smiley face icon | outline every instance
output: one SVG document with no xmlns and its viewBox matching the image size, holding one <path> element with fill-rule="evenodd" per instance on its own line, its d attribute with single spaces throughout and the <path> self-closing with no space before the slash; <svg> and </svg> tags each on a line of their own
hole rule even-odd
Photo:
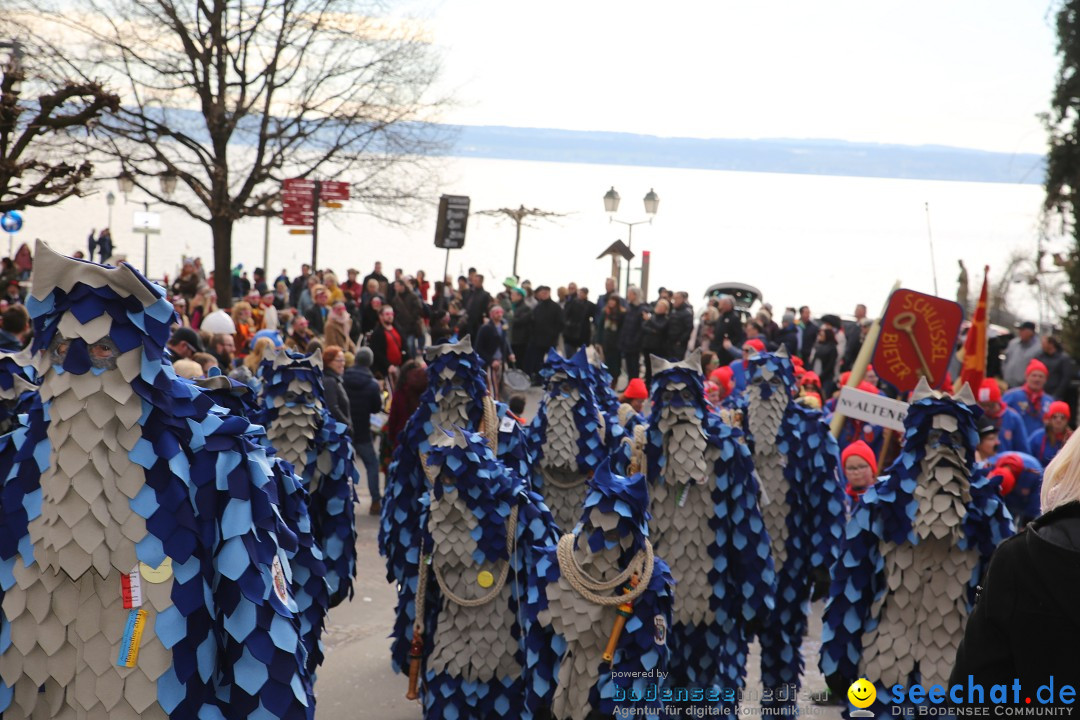
<svg viewBox="0 0 1080 720">
<path fill-rule="evenodd" d="M 876 700 L 876 689 L 873 684 L 864 678 L 860 678 L 849 687 L 847 695 L 851 704 L 860 709 L 864 709 L 870 706 Z"/>
</svg>

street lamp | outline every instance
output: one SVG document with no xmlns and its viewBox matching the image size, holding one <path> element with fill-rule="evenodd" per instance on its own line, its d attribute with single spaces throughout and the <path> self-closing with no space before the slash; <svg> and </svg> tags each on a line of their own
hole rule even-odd
<svg viewBox="0 0 1080 720">
<path fill-rule="evenodd" d="M 106 196 L 106 201 L 108 208 L 108 214 L 107 227 L 111 233 L 112 219 L 112 211 L 116 201 L 116 195 L 111 191 L 109 191 Z"/>
<path fill-rule="evenodd" d="M 621 198 L 619 194 L 613 187 L 603 196 L 605 210 L 609 215 L 609 222 L 619 223 L 628 227 L 628 237 L 627 248 L 632 250 L 632 230 L 635 225 L 646 224 L 651 224 L 658 209 L 659 197 L 652 188 L 643 198 L 644 207 L 649 219 L 631 222 L 620 220 L 614 217 L 614 213 L 618 211 Z M 628 290 L 630 283 L 630 260 L 627 260 L 627 267 L 625 288 Z"/>
<path fill-rule="evenodd" d="M 178 178 L 176 173 L 170 170 L 166 170 L 159 177 L 161 195 L 167 199 L 171 197 L 177 188 Z M 136 184 L 134 176 L 129 171 L 123 170 L 117 178 L 118 188 L 124 196 L 126 203 L 129 194 L 134 190 Z M 152 229 L 148 226 L 139 230 L 144 236 L 144 274 L 149 278 L 149 251 L 148 241 L 150 232 L 159 232 L 159 229 Z M 160 205 L 157 203 L 151 203 L 146 200 L 142 201 L 144 208 L 144 213 L 149 214 L 150 207 Z M 110 191 L 107 198 L 110 208 L 115 198 Z M 111 202 L 108 197 L 114 198 Z"/>
</svg>

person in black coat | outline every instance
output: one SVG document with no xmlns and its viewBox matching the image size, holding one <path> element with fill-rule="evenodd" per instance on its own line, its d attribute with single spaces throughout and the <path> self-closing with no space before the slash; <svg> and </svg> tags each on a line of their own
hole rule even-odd
<svg viewBox="0 0 1080 720">
<path fill-rule="evenodd" d="M 378 457 L 374 448 L 370 425 L 372 416 L 382 411 L 382 395 L 377 382 L 371 372 L 371 366 L 374 358 L 371 348 L 361 347 L 357 351 L 354 365 L 345 370 L 342 381 L 348 397 L 352 420 L 352 439 L 354 450 L 364 466 L 372 502 L 369 512 L 377 515 L 381 510 L 381 498 Z"/>
<path fill-rule="evenodd" d="M 483 288 L 484 276 L 476 273 L 473 280 L 473 286 L 465 305 L 465 309 L 468 321 L 469 334 L 475 346 L 477 340 L 477 333 L 487 314 L 488 309 L 493 301 L 491 295 Z"/>
<path fill-rule="evenodd" d="M 632 285 L 627 292 L 627 301 L 626 312 L 618 342 L 618 349 L 623 358 L 628 379 L 640 377 L 640 369 L 643 334 L 644 315 L 647 308 L 640 303 L 640 290 Z"/>
<path fill-rule="evenodd" d="M 545 357 L 549 349 L 556 346 L 565 325 L 563 310 L 551 297 L 550 287 L 541 285 L 535 290 L 534 297 L 538 302 L 532 311 L 532 326 L 525 363 L 525 371 L 536 379 L 543 365 Z"/>
<path fill-rule="evenodd" d="M 811 353 L 809 365 L 809 369 L 817 373 L 821 380 L 824 397 L 830 397 L 836 389 L 836 370 L 838 358 L 838 347 L 834 331 L 830 328 L 822 328 L 818 333 L 817 341 Z"/>
<path fill-rule="evenodd" d="M 810 310 L 808 306 L 803 306 L 799 309 L 800 319 L 796 329 L 800 336 L 799 351 L 799 355 L 809 367 L 810 356 L 817 341 L 819 327 L 812 322 Z"/>
<path fill-rule="evenodd" d="M 571 355 L 581 346 L 591 343 L 593 324 L 597 311 L 597 305 L 588 299 L 589 288 L 580 288 L 575 297 L 569 298 L 564 309 L 565 319 L 565 328 L 563 333 L 566 354 Z"/>
<path fill-rule="evenodd" d="M 728 339 L 733 347 L 742 348 L 746 338 L 741 317 L 735 309 L 734 302 L 730 297 L 722 297 L 719 306 L 720 316 L 717 322 L 713 341 L 723 350 L 723 339 Z M 726 353 L 722 353 L 715 346 L 711 348 L 719 357 L 724 357 Z"/>
<path fill-rule="evenodd" d="M 1063 350 L 1063 346 L 1059 338 L 1051 335 L 1046 335 L 1042 337 L 1043 350 L 1037 357 L 1048 368 L 1048 378 L 1044 390 L 1048 394 L 1059 399 L 1063 399 L 1070 384 L 1076 375 L 1076 365 L 1068 354 Z"/>
<path fill-rule="evenodd" d="M 526 355 L 529 342 L 532 332 L 533 316 L 531 307 L 525 301 L 525 295 L 523 289 L 515 287 L 510 291 L 512 320 L 510 326 L 510 337 L 511 349 L 518 362 L 523 362 Z"/>
<path fill-rule="evenodd" d="M 798 339 L 798 329 L 795 323 L 795 317 L 793 313 L 787 312 L 782 317 L 782 325 L 778 333 L 778 346 L 784 346 L 790 358 L 801 357 Z"/>
<path fill-rule="evenodd" d="M 665 355 L 669 360 L 681 360 L 685 355 L 688 343 L 694 327 L 694 320 L 693 309 L 687 301 L 688 296 L 686 292 L 680 291 L 673 294 L 671 309 L 668 321 L 668 345 Z"/>
<path fill-rule="evenodd" d="M 651 386 L 652 373 L 651 354 L 667 359 L 665 354 L 669 344 L 668 338 L 669 304 L 667 300 L 662 299 L 656 302 L 652 312 L 643 313 L 642 338 L 642 350 L 645 367 L 645 377 L 646 387 Z"/>
<path fill-rule="evenodd" d="M 1073 474 L 1080 455 L 1080 433 L 1075 433 L 1044 472 L 1041 502 L 1045 513 L 996 548 L 957 653 L 950 683 L 967 686 L 969 676 L 988 691 L 993 684 L 1011 685 L 1018 679 L 1024 692 L 1036 700 L 1036 690 L 1054 678 L 1054 697 L 1043 695 L 1037 700 L 1050 706 L 1065 706 L 1058 692 L 1064 683 L 1075 686 L 1080 674 L 1080 621 L 1080 479 Z"/>
</svg>

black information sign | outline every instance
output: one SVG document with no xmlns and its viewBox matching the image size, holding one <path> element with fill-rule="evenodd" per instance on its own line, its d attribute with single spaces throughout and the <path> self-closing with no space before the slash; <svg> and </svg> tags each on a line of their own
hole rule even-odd
<svg viewBox="0 0 1080 720">
<path fill-rule="evenodd" d="M 442 195 L 440 200 L 435 240 L 435 247 L 442 249 L 459 249 L 464 247 L 470 203 L 469 196 Z"/>
</svg>

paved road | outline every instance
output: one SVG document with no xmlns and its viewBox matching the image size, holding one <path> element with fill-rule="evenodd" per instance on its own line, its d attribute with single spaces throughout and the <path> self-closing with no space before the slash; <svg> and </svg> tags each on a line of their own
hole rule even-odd
<svg viewBox="0 0 1080 720">
<path fill-rule="evenodd" d="M 385 565 L 377 550 L 377 518 L 367 514 L 370 502 L 365 483 L 361 480 L 361 496 L 357 515 L 359 576 L 355 584 L 356 597 L 331 611 L 324 639 L 326 658 L 317 675 L 317 720 L 420 720 L 422 713 L 418 704 L 404 699 L 407 683 L 406 676 L 392 674 L 389 663 L 389 632 L 392 627 L 395 597 L 392 587 L 385 582 Z M 808 666 L 803 685 L 807 692 L 821 692 L 825 684 L 816 667 L 820 636 L 822 604 L 818 603 L 813 608 L 808 637 L 802 650 Z M 760 691 L 759 655 L 755 644 L 751 649 L 747 687 L 749 692 Z M 821 708 L 804 701 L 799 712 L 831 720 L 840 720 L 839 708 Z M 530 417 L 535 411 L 538 393 L 530 393 L 527 412 Z M 758 703 L 751 701 L 744 703 L 746 714 L 752 713 Z"/>
</svg>

